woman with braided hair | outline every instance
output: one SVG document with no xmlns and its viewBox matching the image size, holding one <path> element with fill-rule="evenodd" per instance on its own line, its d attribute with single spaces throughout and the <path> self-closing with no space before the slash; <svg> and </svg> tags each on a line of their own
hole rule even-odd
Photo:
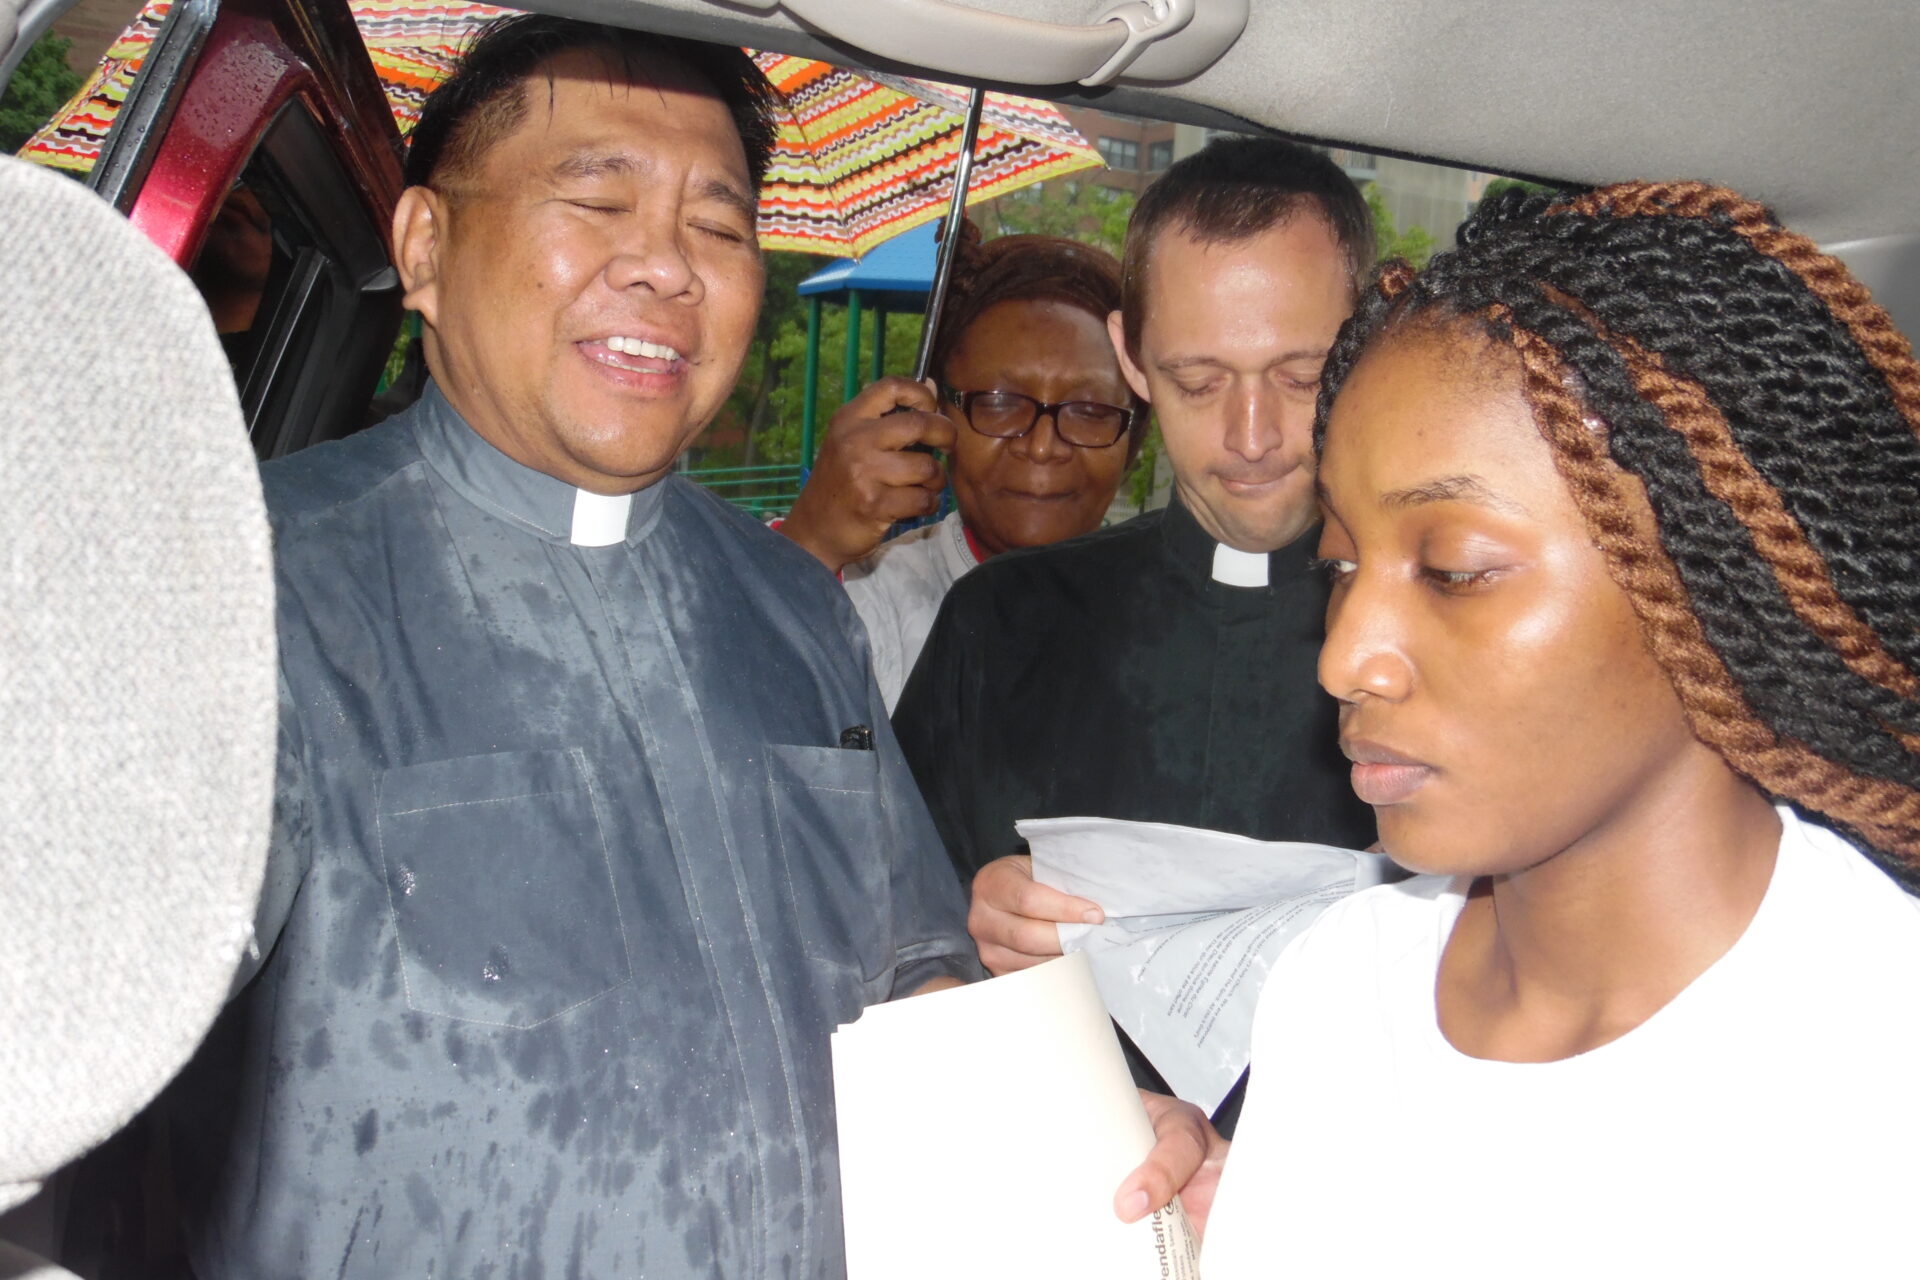
<svg viewBox="0 0 1920 1280">
<path fill-rule="evenodd" d="M 1920 904 L 1901 888 L 1920 879 L 1920 376 L 1907 342 L 1840 264 L 1734 193 L 1697 184 L 1639 184 L 1491 201 L 1425 271 L 1387 267 L 1333 349 L 1320 395 L 1321 552 L 1334 584 L 1319 678 L 1340 703 L 1342 745 L 1390 855 L 1422 876 L 1338 903 L 1284 955 L 1269 981 L 1255 1027 L 1253 1083 L 1208 1229 L 1207 1280 L 1278 1274 L 1674 1275 L 1887 1274 L 1916 1266 L 1907 1220 L 1920 1185 L 1920 1114 L 1897 1084 L 1920 1058 Z"/>
</svg>

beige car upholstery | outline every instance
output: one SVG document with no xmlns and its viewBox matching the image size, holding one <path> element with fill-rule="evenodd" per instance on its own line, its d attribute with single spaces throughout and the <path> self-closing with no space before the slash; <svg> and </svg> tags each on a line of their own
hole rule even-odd
<svg viewBox="0 0 1920 1280">
<path fill-rule="evenodd" d="M 277 727 L 271 551 L 261 492 L 230 373 L 199 294 L 162 253 L 82 186 L 49 170 L 0 158 L 0 478 L 0 969 L 0 1210 L 26 1200 L 44 1179 L 121 1127 L 185 1062 L 220 1009 L 250 931 L 265 859 Z M 17 1256 L 0 1275 L 21 1273 Z"/>
<path fill-rule="evenodd" d="M 1499 172 L 1585 183 L 1644 177 L 1702 178 L 1728 185 L 1770 203 L 1790 225 L 1840 252 L 1910 331 L 1920 328 L 1920 176 L 1912 140 L 1920 130 L 1920 5 L 1906 0 L 1830 0 L 1814 5 L 1776 0 L 1610 0 L 1581 4 L 1499 0 L 1252 0 L 1246 28 L 1217 62 L 1182 83 L 1039 87 L 1039 96 L 1198 125 L 1270 129 L 1309 140 Z M 1017 64 L 992 37 L 959 48 L 949 39 L 915 59 L 909 27 L 881 31 L 851 48 L 828 38 L 774 0 L 522 0 L 542 10 L 893 70 L 921 71 L 937 62 L 947 77 L 1008 80 Z M 1028 21 L 1093 24 L 1118 6 L 1116 0 L 950 0 Z"/>
<path fill-rule="evenodd" d="M 1774 203 L 1785 218 L 1824 241 L 1920 229 L 1920 168 L 1911 163 L 1912 138 L 1920 123 L 1920 77 L 1910 73 L 1920 49 L 1920 6 L 1876 0 L 1831 0 L 1815 6 L 1772 0 L 1610 0 L 1582 5 L 1476 0 L 1408 4 L 1403 0 L 1252 0 L 1247 27 L 1219 61 L 1182 84 L 1145 86 L 1123 80 L 1112 92 L 1055 86 L 1040 95 L 1203 124 L 1238 119 L 1298 136 L 1498 171 L 1598 182 L 1637 176 L 1687 176 L 1725 183 Z M 864 55 L 822 39 L 783 6 L 760 14 L 736 0 L 540 0 L 546 10 L 847 61 Z M 1117 6 L 1114 0 L 953 0 L 982 10 L 1050 23 L 1092 23 Z M 992 82 L 1011 64 L 988 39 L 974 49 L 940 49 L 939 62 Z M 889 50 L 909 48 L 902 32 L 875 35 Z"/>
<path fill-rule="evenodd" d="M 1113 87 L 1036 86 L 1040 96 L 1199 125 L 1270 129 L 1310 140 L 1500 172 L 1587 183 L 1638 177 L 1701 177 L 1769 202 L 1790 225 L 1838 251 L 1909 330 L 1920 329 L 1920 176 L 1911 141 L 1920 130 L 1920 5 L 1906 0 L 1687 0 L 1607 0 L 1586 4 L 1493 0 L 1249 0 L 1246 28 L 1217 62 L 1178 84 L 1121 80 Z M 774 49 L 848 64 L 994 83 L 1014 79 L 1021 62 L 987 22 L 970 24 L 977 38 L 956 42 L 950 28 L 901 22 L 847 46 L 800 18 L 824 0 L 784 5 L 778 0 L 520 0 L 526 7 L 704 39 Z M 1124 0 L 946 0 L 1023 21 L 1096 25 Z M 0 0 L 0 8 L 21 3 L 28 31 L 73 0 Z M 1203 20 L 1221 0 L 1195 0 Z"/>
</svg>

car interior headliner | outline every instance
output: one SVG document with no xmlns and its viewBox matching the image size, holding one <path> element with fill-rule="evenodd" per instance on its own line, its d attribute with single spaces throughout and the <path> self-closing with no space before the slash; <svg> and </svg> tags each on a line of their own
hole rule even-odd
<svg viewBox="0 0 1920 1280">
<path fill-rule="evenodd" d="M 1042 96 L 1193 123 L 1232 126 L 1232 117 L 1296 136 L 1495 171 L 1594 182 L 1640 177 L 1688 177 L 1718 181 L 1768 201 L 1791 223 L 1829 243 L 1920 229 L 1920 172 L 1913 140 L 1920 131 L 1920 7 L 1905 0 L 1829 0 L 1817 5 L 1777 0 L 1612 0 L 1596 4 L 1471 0 L 1383 3 L 1376 0 L 1253 0 L 1246 30 L 1215 65 L 1184 84 L 1026 90 Z M 706 0 L 537 0 L 543 10 L 865 65 L 901 68 L 903 64 L 828 41 L 783 12 L 766 15 Z M 1064 23 L 1096 22 L 1116 0 L 965 0 L 975 8 Z M 945 49 L 942 56 L 975 79 L 996 83 L 994 49 Z"/>
<path fill-rule="evenodd" d="M 1039 96 L 1190 123 L 1245 129 L 1248 123 L 1297 137 L 1499 172 L 1592 183 L 1638 177 L 1700 178 L 1722 183 L 1769 202 L 1788 223 L 1825 243 L 1862 249 L 1875 288 L 1920 276 L 1920 172 L 1913 139 L 1920 134 L 1920 7 L 1909 0 L 1610 0 L 1586 4 L 1507 0 L 1251 0 L 1246 29 L 1215 64 L 1183 83 L 1148 84 L 1125 79 L 1110 87 L 1016 86 Z M 847 64 L 993 84 L 1007 41 L 919 40 L 902 0 L 903 22 L 851 48 L 763 0 L 535 0 L 530 7 L 623 25 L 820 57 Z M 962 0 L 975 9 L 1059 23 L 1096 23 L 1117 0 Z M 28 15 L 67 0 L 28 0 Z"/>
</svg>

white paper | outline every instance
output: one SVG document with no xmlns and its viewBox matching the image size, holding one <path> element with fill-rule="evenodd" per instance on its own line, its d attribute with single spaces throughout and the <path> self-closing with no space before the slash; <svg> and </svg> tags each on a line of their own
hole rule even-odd
<svg viewBox="0 0 1920 1280">
<path fill-rule="evenodd" d="M 832 1048 L 849 1280 L 920 1278 L 1047 1280 L 1096 1275 L 1104 1280 L 1198 1280 L 1198 1245 L 1177 1205 L 1133 1225 L 1120 1222 L 1112 1206 L 1121 1183 L 1152 1147 L 1153 1134 L 1084 956 L 1072 956 L 989 981 L 876 1006 L 832 1035 Z"/>
<path fill-rule="evenodd" d="M 1017 831 L 1029 842 L 1036 880 L 1099 904 L 1107 917 L 1105 925 L 1059 925 L 1063 951 L 1087 954 L 1105 1006 L 1178 1095 L 1212 1113 L 1248 1064 L 1253 1013 L 1267 974 L 1281 950 L 1329 905 L 1354 891 L 1381 882 L 1392 870 L 1385 856 L 1315 844 L 1261 841 L 1199 828 L 1098 818 L 1051 818 L 1018 822 Z"/>
</svg>

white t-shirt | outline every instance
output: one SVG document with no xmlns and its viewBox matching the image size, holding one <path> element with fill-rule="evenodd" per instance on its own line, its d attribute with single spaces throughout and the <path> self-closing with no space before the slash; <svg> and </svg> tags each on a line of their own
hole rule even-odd
<svg viewBox="0 0 1920 1280">
<path fill-rule="evenodd" d="M 1658 1013 L 1622 1038 L 1559 1063 L 1517 1064 L 1471 1059 L 1452 1048 L 1437 1027 L 1434 992 L 1440 957 L 1463 903 L 1468 881 L 1425 877 L 1366 891 L 1334 906 L 1279 959 L 1255 1016 L 1251 1087 L 1208 1228 L 1202 1267 L 1208 1280 L 1266 1277 L 1872 1276 L 1920 1273 L 1920 905 L 1841 838 L 1780 809 L 1784 830 L 1775 873 L 1755 917 L 1735 946 Z"/>
<path fill-rule="evenodd" d="M 893 710 L 923 646 L 945 594 L 955 580 L 978 563 L 967 538 L 957 510 L 944 519 L 889 540 L 869 556 L 845 567 L 841 579 L 869 633 L 876 678 L 889 713 Z"/>
</svg>

